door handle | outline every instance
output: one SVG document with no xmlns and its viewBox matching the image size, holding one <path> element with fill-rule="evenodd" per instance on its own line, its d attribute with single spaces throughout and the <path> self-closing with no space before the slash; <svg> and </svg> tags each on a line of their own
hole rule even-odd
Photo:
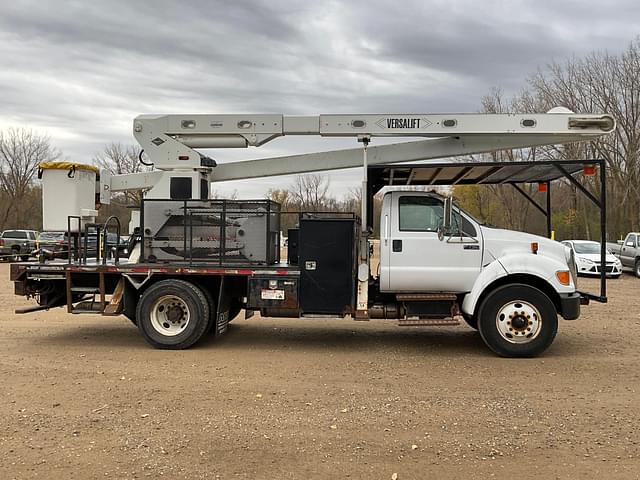
<svg viewBox="0 0 640 480">
<path fill-rule="evenodd" d="M 388 236 L 389 219 L 388 215 L 385 215 L 384 220 L 384 243 L 386 247 L 388 244 Z"/>
<path fill-rule="evenodd" d="M 395 252 L 402 252 L 402 240 L 392 240 L 392 251 Z"/>
</svg>

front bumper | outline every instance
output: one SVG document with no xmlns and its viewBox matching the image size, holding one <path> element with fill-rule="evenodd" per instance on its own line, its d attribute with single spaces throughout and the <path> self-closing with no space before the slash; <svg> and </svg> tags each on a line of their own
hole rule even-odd
<svg viewBox="0 0 640 480">
<path fill-rule="evenodd" d="M 558 313 L 566 320 L 574 320 L 580 317 L 581 294 L 578 292 L 574 292 L 567 294 L 560 294 L 560 308 Z"/>
<path fill-rule="evenodd" d="M 595 263 L 588 265 L 582 265 L 578 266 L 578 274 L 586 276 L 599 276 L 601 273 L 601 263 Z M 620 276 L 622 273 L 622 265 L 612 262 L 607 262 L 605 268 L 605 272 L 606 276 Z"/>
</svg>

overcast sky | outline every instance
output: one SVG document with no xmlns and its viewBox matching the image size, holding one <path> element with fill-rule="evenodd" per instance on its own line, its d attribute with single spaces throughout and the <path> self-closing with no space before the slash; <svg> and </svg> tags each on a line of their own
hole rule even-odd
<svg viewBox="0 0 640 480">
<path fill-rule="evenodd" d="M 640 33 L 640 1 L 605 2 L 592 0 L 570 1 L 377 1 L 185 1 L 13 1 L 2 2 L 0 9 L 0 128 L 27 127 L 48 135 L 68 160 L 88 163 L 107 142 L 135 143 L 131 133 L 132 118 L 141 113 L 282 113 L 286 114 L 474 112 L 479 109 L 481 97 L 496 85 L 509 94 L 523 88 L 527 76 L 549 62 L 602 49 L 618 54 Z M 205 152 L 220 162 L 355 146 L 355 140 L 332 140 L 285 137 L 256 149 Z M 241 198 L 262 197 L 269 187 L 282 187 L 291 182 L 290 178 L 220 184 L 223 193 L 237 189 Z M 332 190 L 339 196 L 359 181 L 358 172 L 332 173 Z"/>
</svg>

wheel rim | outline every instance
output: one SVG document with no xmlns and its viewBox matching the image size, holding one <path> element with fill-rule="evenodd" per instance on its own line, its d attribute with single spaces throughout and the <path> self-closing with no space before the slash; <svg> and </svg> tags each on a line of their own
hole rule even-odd
<svg viewBox="0 0 640 480">
<path fill-rule="evenodd" d="M 152 306 L 150 312 L 150 318 L 152 327 L 159 333 L 165 336 L 174 336 L 183 332 L 189 323 L 191 315 L 186 302 L 177 296 L 171 295 L 167 295 L 159 298 Z"/>
<path fill-rule="evenodd" d="M 525 301 L 521 300 L 515 300 L 506 304 L 499 309 L 496 316 L 496 327 L 502 338 L 511 343 L 518 344 L 528 343 L 535 339 L 540 333 L 542 325 L 542 318 L 537 308 Z"/>
</svg>

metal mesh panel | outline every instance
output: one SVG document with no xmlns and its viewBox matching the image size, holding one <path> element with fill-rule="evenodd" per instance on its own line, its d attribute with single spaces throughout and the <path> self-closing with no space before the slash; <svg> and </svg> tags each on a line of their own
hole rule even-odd
<svg viewBox="0 0 640 480">
<path fill-rule="evenodd" d="M 169 262 L 174 261 L 185 261 L 190 263 L 247 264 L 273 264 L 279 261 L 280 204 L 267 200 L 192 200 L 178 201 L 153 199 L 143 201 L 141 222 L 144 235 L 144 260 Z"/>
</svg>

